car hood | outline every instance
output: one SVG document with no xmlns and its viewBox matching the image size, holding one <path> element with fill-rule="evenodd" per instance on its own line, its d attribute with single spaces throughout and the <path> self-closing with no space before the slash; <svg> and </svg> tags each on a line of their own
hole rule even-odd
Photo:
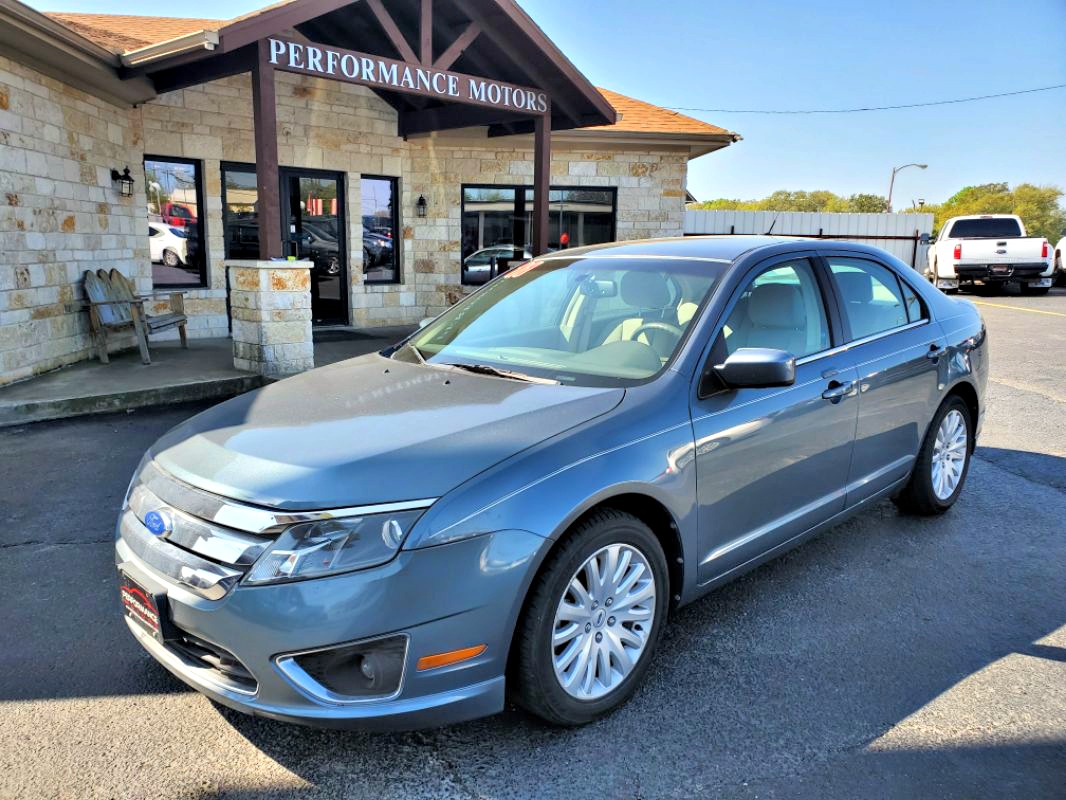
<svg viewBox="0 0 1066 800">
<path fill-rule="evenodd" d="M 254 504 L 290 510 L 322 509 L 440 497 L 466 480 L 515 453 L 611 410 L 621 401 L 625 390 L 536 384 L 400 362 L 372 354 L 304 373 L 220 404 L 188 420 L 163 436 L 150 451 L 159 466 L 180 480 L 213 493 Z"/>
</svg>

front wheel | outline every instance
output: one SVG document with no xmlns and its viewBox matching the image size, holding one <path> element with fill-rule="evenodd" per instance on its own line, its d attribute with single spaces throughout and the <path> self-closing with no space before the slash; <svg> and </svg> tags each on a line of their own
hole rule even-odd
<svg viewBox="0 0 1066 800">
<path fill-rule="evenodd" d="M 633 694 L 649 668 L 666 619 L 670 589 L 666 558 L 656 535 L 639 519 L 623 512 L 609 509 L 598 511 L 581 522 L 551 556 L 531 588 L 531 596 L 516 633 L 516 653 L 512 668 L 515 685 L 514 699 L 525 709 L 555 724 L 573 726 L 588 723 L 620 706 Z"/>
<path fill-rule="evenodd" d="M 944 513 L 956 502 L 966 479 L 974 445 L 973 427 L 969 409 L 960 397 L 952 396 L 938 409 L 927 433 L 908 484 L 894 500 L 899 509 L 907 513 L 930 516 Z"/>
<path fill-rule="evenodd" d="M 174 268 L 178 267 L 181 263 L 181 258 L 173 251 L 168 249 L 163 252 L 163 262 L 166 266 Z"/>
</svg>

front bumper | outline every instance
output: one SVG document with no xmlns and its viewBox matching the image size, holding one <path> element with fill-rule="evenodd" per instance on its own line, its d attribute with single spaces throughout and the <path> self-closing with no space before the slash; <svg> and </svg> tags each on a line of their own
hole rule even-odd
<svg viewBox="0 0 1066 800">
<path fill-rule="evenodd" d="M 153 657 L 184 682 L 222 704 L 247 713 L 285 721 L 327 727 L 401 730 L 452 724 L 502 711 L 507 654 L 522 598 L 546 544 L 543 538 L 524 531 L 503 531 L 437 547 L 401 552 L 393 561 L 379 567 L 343 575 L 268 586 L 238 586 L 221 599 L 209 600 L 170 580 L 140 559 L 120 537 L 116 544 L 117 567 L 153 593 L 166 594 L 169 617 L 177 631 L 232 654 L 254 679 L 241 686 L 173 642 L 163 645 L 127 618 L 132 634 Z M 277 657 L 291 653 L 401 633 L 409 637 L 401 688 L 390 699 L 363 699 L 342 704 L 321 701 L 300 690 L 277 666 Z M 482 644 L 487 648 L 476 658 L 447 667 L 418 672 L 415 664 L 424 656 Z"/>
</svg>

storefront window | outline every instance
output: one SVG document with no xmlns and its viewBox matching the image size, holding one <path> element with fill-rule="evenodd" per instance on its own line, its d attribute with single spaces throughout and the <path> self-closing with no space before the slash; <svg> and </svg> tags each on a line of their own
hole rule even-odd
<svg viewBox="0 0 1066 800">
<path fill-rule="evenodd" d="M 254 166 L 233 164 L 222 164 L 224 243 L 225 257 L 231 259 L 259 259 L 259 234 L 257 181 Z"/>
<path fill-rule="evenodd" d="M 462 280 L 464 284 L 477 285 L 484 283 L 513 264 L 531 258 L 531 244 L 533 228 L 533 189 L 525 187 L 497 186 L 464 186 L 462 198 Z M 615 237 L 616 195 L 614 188 L 597 189 L 554 187 L 549 192 L 549 251 L 613 241 Z"/>
<path fill-rule="evenodd" d="M 199 162 L 182 159 L 147 156 L 144 163 L 149 227 L 149 248 L 152 262 L 153 284 L 157 287 L 206 287 L 206 264 L 203 227 L 201 214 L 203 189 Z"/>
<path fill-rule="evenodd" d="M 397 201 L 398 195 L 396 178 L 362 176 L 360 183 L 363 236 L 363 257 L 364 279 L 366 283 L 398 283 L 400 279 L 399 258 L 399 242 L 400 236 Z"/>
</svg>

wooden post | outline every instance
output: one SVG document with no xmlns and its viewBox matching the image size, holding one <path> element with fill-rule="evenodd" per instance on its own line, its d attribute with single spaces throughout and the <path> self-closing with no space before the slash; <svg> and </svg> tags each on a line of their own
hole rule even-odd
<svg viewBox="0 0 1066 800">
<path fill-rule="evenodd" d="M 269 44 L 266 39 L 258 41 L 258 53 L 252 72 L 254 141 L 255 145 L 259 233 L 259 257 L 263 260 L 283 257 L 281 222 L 280 191 L 278 156 L 274 69 L 269 60 Z"/>
<path fill-rule="evenodd" d="M 422 64 L 429 66 L 433 64 L 433 29 L 432 25 L 433 15 L 432 0 L 421 0 L 420 45 L 420 59 Z"/>
<path fill-rule="evenodd" d="M 533 220 L 532 255 L 537 256 L 544 254 L 548 249 L 549 219 L 549 194 L 551 167 L 551 109 L 550 102 L 546 111 L 534 120 L 534 157 Z"/>
</svg>

